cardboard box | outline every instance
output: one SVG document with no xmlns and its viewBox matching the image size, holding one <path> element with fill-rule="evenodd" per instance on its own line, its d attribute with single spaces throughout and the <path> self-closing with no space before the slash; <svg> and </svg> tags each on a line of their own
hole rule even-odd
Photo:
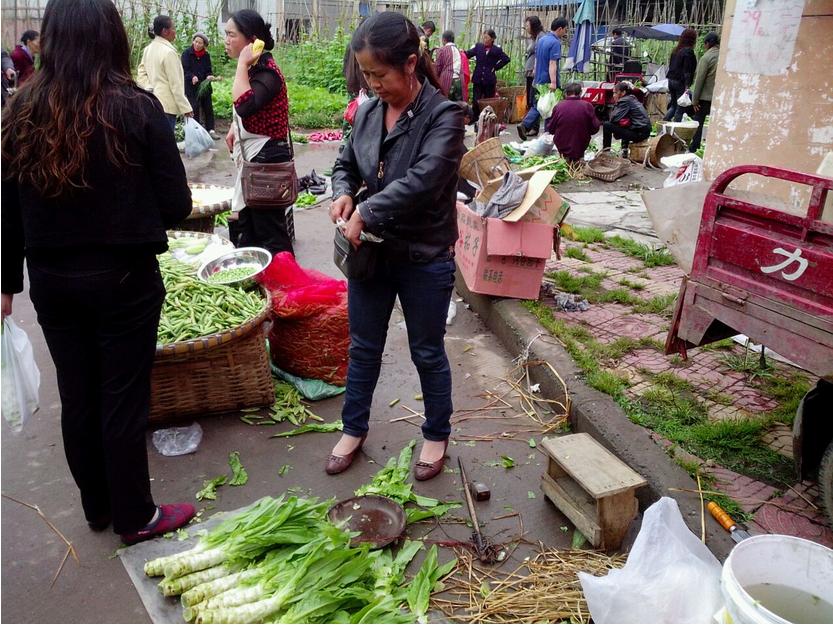
<svg viewBox="0 0 833 625">
<path fill-rule="evenodd" d="M 537 300 L 546 262 L 550 257 L 553 249 L 554 226 L 528 221 L 509 222 L 505 220 L 481 217 L 465 205 L 457 203 L 457 217 L 460 236 L 455 246 L 457 266 L 471 292 L 492 295 Z"/>
<path fill-rule="evenodd" d="M 543 170 L 538 167 L 534 167 L 515 172 L 529 183 L 523 202 L 503 220 L 509 222 L 517 222 L 522 221 L 547 224 L 555 226 L 561 223 L 569 210 L 569 204 L 563 200 L 550 184 L 556 172 Z M 476 201 L 486 204 L 492 196 L 503 184 L 503 177 L 490 180 L 476 197 Z"/>
</svg>

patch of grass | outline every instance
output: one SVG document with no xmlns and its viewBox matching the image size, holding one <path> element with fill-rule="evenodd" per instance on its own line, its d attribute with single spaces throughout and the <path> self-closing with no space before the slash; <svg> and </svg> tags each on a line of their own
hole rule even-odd
<svg viewBox="0 0 833 625">
<path fill-rule="evenodd" d="M 618 288 L 604 291 L 595 298 L 597 303 L 615 303 L 634 306 L 639 304 L 643 301 L 635 296 L 629 291 L 623 288 Z"/>
<path fill-rule="evenodd" d="M 617 372 L 604 369 L 600 369 L 587 374 L 586 379 L 588 385 L 615 398 L 621 397 L 625 389 L 630 386 L 629 380 Z"/>
<path fill-rule="evenodd" d="M 674 354 L 669 357 L 669 362 L 675 367 L 686 367 L 686 362 L 680 354 Z"/>
<path fill-rule="evenodd" d="M 579 247 L 573 246 L 567 248 L 564 254 L 567 257 L 579 260 L 586 262 L 590 262 L 590 258 L 589 258 L 584 250 Z"/>
<path fill-rule="evenodd" d="M 733 402 L 733 398 L 727 394 L 719 392 L 711 391 L 710 390 L 705 392 L 706 398 L 715 403 L 721 405 L 726 406 L 730 406 Z"/>
<path fill-rule="evenodd" d="M 577 271 L 583 273 L 588 274 L 592 274 L 596 273 L 591 267 L 583 266 L 577 268 Z"/>
<path fill-rule="evenodd" d="M 702 346 L 698 349 L 705 351 L 732 350 L 735 344 L 732 338 L 727 338 L 711 343 Z"/>
<path fill-rule="evenodd" d="M 750 382 L 757 378 L 772 377 L 775 368 L 765 360 L 761 361 L 760 354 L 747 350 L 742 354 L 738 354 L 732 353 L 721 356 L 721 362 L 731 370 L 742 373 L 747 374 Z"/>
<path fill-rule="evenodd" d="M 595 273 L 591 273 L 584 276 L 576 276 L 565 270 L 560 270 L 546 274 L 548 278 L 552 280 L 559 289 L 568 293 L 583 295 L 582 291 L 594 291 L 598 289 L 601 283 L 604 278 L 604 274 Z"/>
<path fill-rule="evenodd" d="M 644 290 L 645 286 L 644 284 L 631 281 L 626 278 L 622 278 L 617 282 L 622 286 L 627 287 L 637 291 L 641 291 Z"/>
<path fill-rule="evenodd" d="M 605 240 L 604 233 L 601 229 L 594 227 L 589 227 L 571 226 L 571 231 L 566 235 L 569 239 L 585 243 L 591 243 L 600 242 Z"/>
<path fill-rule="evenodd" d="M 690 382 L 677 375 L 672 372 L 665 371 L 657 374 L 653 378 L 656 383 L 660 384 L 669 389 L 683 391 L 681 390 L 693 391 L 693 388 Z"/>
<path fill-rule="evenodd" d="M 648 267 L 666 266 L 675 264 L 674 258 L 666 248 L 662 247 L 657 248 L 622 237 L 618 235 L 606 238 L 605 242 L 610 246 L 628 255 L 639 259 Z"/>
<path fill-rule="evenodd" d="M 763 379 L 760 386 L 762 391 L 778 401 L 778 407 L 766 413 L 766 417 L 772 421 L 778 421 L 791 426 L 793 424 L 797 408 L 804 395 L 810 390 L 810 386 L 805 379 L 799 376 L 783 377 L 779 375 L 774 375 Z"/>
<path fill-rule="evenodd" d="M 677 299 L 677 294 L 673 293 L 665 295 L 658 295 L 653 297 L 649 300 L 638 300 L 633 306 L 634 313 L 645 314 L 663 314 L 668 315 L 672 313 Z"/>
</svg>

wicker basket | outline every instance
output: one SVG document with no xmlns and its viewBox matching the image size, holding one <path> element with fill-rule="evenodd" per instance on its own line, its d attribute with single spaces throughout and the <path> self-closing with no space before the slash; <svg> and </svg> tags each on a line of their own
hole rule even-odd
<svg viewBox="0 0 833 625">
<path fill-rule="evenodd" d="M 503 151 L 503 145 L 499 138 L 494 137 L 479 144 L 463 156 L 460 167 L 460 174 L 463 178 L 476 184 L 482 189 L 491 180 L 501 177 L 511 169 L 509 162 Z"/>
<path fill-rule="evenodd" d="M 274 392 L 266 345 L 266 322 L 270 308 L 270 298 L 267 292 L 262 313 L 244 324 L 231 330 L 191 340 L 157 346 L 156 355 L 151 377 L 151 401 L 150 424 L 155 425 L 215 413 L 236 411 L 243 408 L 269 406 L 274 403 Z"/>
<path fill-rule="evenodd" d="M 516 123 L 522 120 L 528 109 L 526 99 L 526 86 L 514 86 L 512 87 L 504 87 L 497 90 L 499 96 L 508 99 L 509 102 L 508 123 Z"/>
<path fill-rule="evenodd" d="M 604 181 L 611 182 L 626 174 L 630 168 L 630 162 L 626 159 L 615 156 L 607 151 L 601 151 L 592 161 L 588 162 L 584 169 L 584 173 L 588 176 L 599 179 Z"/>
<path fill-rule="evenodd" d="M 481 110 L 489 106 L 495 111 L 495 114 L 499 123 L 508 123 L 510 100 L 502 97 L 498 97 L 494 98 L 486 98 L 478 100 L 478 104 Z"/>
<path fill-rule="evenodd" d="M 213 233 L 214 229 L 215 215 L 231 210 L 231 199 L 233 192 L 233 188 L 213 185 L 196 184 L 192 183 L 188 185 L 193 192 L 213 192 L 220 197 L 215 201 L 204 203 L 195 203 L 189 216 L 181 223 L 173 229 L 201 232 Z"/>
</svg>

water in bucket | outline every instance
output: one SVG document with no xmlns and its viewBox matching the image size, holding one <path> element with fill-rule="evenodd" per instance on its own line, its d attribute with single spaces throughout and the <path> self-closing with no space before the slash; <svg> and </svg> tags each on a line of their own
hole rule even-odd
<svg viewBox="0 0 833 625">
<path fill-rule="evenodd" d="M 745 587 L 744 590 L 763 607 L 791 623 L 833 623 L 833 604 L 811 593 L 784 585 L 769 583 L 763 583 Z"/>
</svg>

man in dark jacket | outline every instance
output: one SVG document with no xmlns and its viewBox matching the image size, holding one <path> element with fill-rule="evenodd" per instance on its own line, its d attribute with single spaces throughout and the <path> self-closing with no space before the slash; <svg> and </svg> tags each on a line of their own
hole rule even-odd
<svg viewBox="0 0 833 625">
<path fill-rule="evenodd" d="M 207 36 L 202 33 L 196 33 L 192 41 L 192 45 L 185 49 L 182 55 L 185 93 L 192 107 L 195 120 L 203 125 L 215 141 L 220 138 L 214 130 L 214 114 L 213 110 L 211 81 L 216 80 L 212 73 L 212 64 L 210 55 L 207 50 L 209 42 Z"/>
<path fill-rule="evenodd" d="M 564 87 L 565 99 L 556 105 L 547 124 L 547 131 L 554 135 L 554 143 L 559 152 L 569 162 L 577 162 L 582 160 L 593 135 L 599 130 L 601 123 L 596 115 L 593 105 L 586 101 L 580 99 L 582 88 L 581 83 L 571 82 Z"/>
<path fill-rule="evenodd" d="M 615 75 L 624 71 L 624 63 L 629 58 L 631 49 L 625 37 L 621 28 L 614 28 L 611 32 L 613 39 L 611 42 L 611 50 L 609 58 L 609 64 L 608 81 L 614 81 Z"/>
<path fill-rule="evenodd" d="M 610 148 L 613 137 L 622 140 L 622 156 L 626 157 L 628 153 L 628 146 L 630 142 L 640 142 L 646 140 L 651 134 L 651 123 L 647 112 L 643 106 L 632 93 L 632 84 L 623 81 L 616 84 L 614 91 L 614 97 L 615 105 L 611 115 L 610 121 L 603 123 L 603 148 Z"/>
</svg>

